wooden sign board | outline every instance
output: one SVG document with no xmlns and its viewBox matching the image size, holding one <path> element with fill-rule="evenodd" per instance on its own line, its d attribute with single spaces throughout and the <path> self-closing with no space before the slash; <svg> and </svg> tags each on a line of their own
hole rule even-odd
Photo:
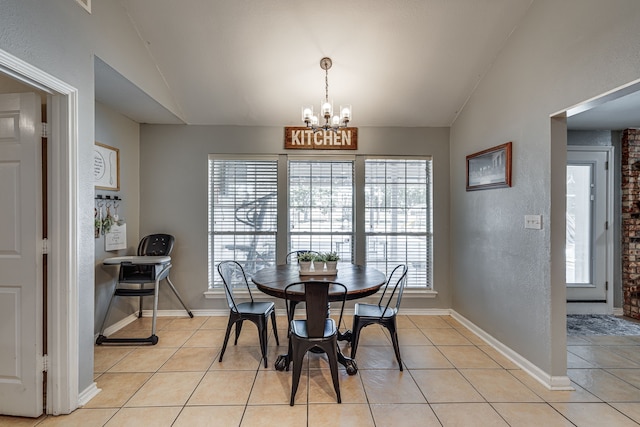
<svg viewBox="0 0 640 427">
<path fill-rule="evenodd" d="M 358 128 L 353 127 L 341 128 L 336 132 L 329 130 L 321 130 L 314 133 L 312 129 L 305 127 L 285 127 L 284 144 L 284 149 L 309 149 L 332 150 L 357 150 Z"/>
</svg>

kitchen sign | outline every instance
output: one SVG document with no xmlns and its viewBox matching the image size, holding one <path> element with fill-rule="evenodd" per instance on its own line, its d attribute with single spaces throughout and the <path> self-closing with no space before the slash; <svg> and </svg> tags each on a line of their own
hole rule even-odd
<svg viewBox="0 0 640 427">
<path fill-rule="evenodd" d="M 308 149 L 331 150 L 357 150 L 358 128 L 354 127 L 341 128 L 336 132 L 329 130 L 320 130 L 316 132 L 307 127 L 285 127 L 284 144 L 284 149 Z"/>
</svg>

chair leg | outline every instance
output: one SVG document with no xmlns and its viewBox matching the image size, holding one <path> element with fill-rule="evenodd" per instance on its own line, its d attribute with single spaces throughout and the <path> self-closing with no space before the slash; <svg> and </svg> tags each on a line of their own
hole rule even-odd
<svg viewBox="0 0 640 427">
<path fill-rule="evenodd" d="M 223 356 L 226 350 L 226 349 L 230 335 L 231 329 L 234 323 L 235 323 L 231 315 L 229 317 L 228 324 L 226 329 L 225 336 L 224 340 L 219 359 L 219 362 L 222 362 Z"/>
<path fill-rule="evenodd" d="M 356 317 L 354 317 L 353 326 L 352 326 L 351 349 L 350 356 L 352 359 L 355 358 L 356 353 L 358 345 L 360 332 L 362 327 L 359 323 Z"/>
<path fill-rule="evenodd" d="M 186 305 L 181 298 L 177 290 L 171 281 L 168 275 L 166 278 L 167 282 L 175 295 L 178 299 L 179 301 L 187 312 L 190 317 L 193 318 L 194 316 L 190 310 L 188 309 Z"/>
<path fill-rule="evenodd" d="M 295 398 L 297 391 L 301 374 L 302 367 L 304 356 L 306 353 L 306 347 L 304 351 L 299 347 L 304 344 L 302 343 L 299 342 L 289 346 L 296 349 L 292 352 L 294 353 L 289 352 L 289 358 L 293 361 L 293 365 L 292 386 L 290 400 L 290 406 L 294 406 Z M 289 341 L 291 341 L 295 338 L 291 337 Z"/>
<path fill-rule="evenodd" d="M 294 318 L 296 305 L 299 303 L 296 301 L 290 301 L 289 305 L 288 322 L 291 322 Z M 287 337 L 290 337 L 290 328 L 288 328 Z"/>
<path fill-rule="evenodd" d="M 337 399 L 337 403 L 341 403 L 341 397 L 339 383 L 338 372 L 337 353 L 338 349 L 337 340 L 330 343 L 330 351 L 331 352 L 327 351 L 327 355 L 329 362 L 333 383 L 336 394 Z"/>
<path fill-rule="evenodd" d="M 143 302 L 143 298 L 141 295 L 139 298 L 139 299 L 138 318 L 142 318 Z M 141 284 L 139 286 L 141 290 L 143 288 L 143 284 Z"/>
<path fill-rule="evenodd" d="M 276 343 L 279 347 L 279 341 L 276 322 L 276 317 L 275 310 L 271 312 L 271 318 L 272 326 Z"/>
<path fill-rule="evenodd" d="M 390 333 L 393 346 L 397 361 L 399 365 L 399 370 L 403 372 L 403 367 L 400 353 L 398 337 L 395 319 L 394 317 L 393 320 L 385 326 L 386 326 Z"/>
<path fill-rule="evenodd" d="M 267 368 L 267 318 L 266 316 L 258 320 L 257 325 L 259 334 L 259 338 L 262 356 L 264 363 L 264 367 Z"/>
<path fill-rule="evenodd" d="M 113 301 L 116 295 L 115 294 L 115 289 L 114 287 L 114 291 L 109 302 L 100 330 L 100 333 L 98 338 L 97 343 L 100 344 L 104 338 L 104 333 L 106 322 L 110 313 L 112 306 Z M 115 283 L 114 286 L 117 286 L 117 283 Z"/>
<path fill-rule="evenodd" d="M 156 328 L 157 312 L 158 308 L 159 288 L 159 280 L 156 280 L 155 284 L 154 301 L 153 305 L 152 322 L 152 337 L 155 336 L 156 332 Z"/>
<path fill-rule="evenodd" d="M 238 340 L 242 329 L 243 321 L 244 320 L 240 319 L 236 321 L 235 332 L 235 338 L 234 345 L 237 345 Z"/>
</svg>

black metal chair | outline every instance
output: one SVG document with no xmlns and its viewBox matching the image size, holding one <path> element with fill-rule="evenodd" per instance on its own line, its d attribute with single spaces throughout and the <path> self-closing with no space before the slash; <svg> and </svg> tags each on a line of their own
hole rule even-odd
<svg viewBox="0 0 640 427">
<path fill-rule="evenodd" d="M 241 332 L 243 322 L 246 320 L 253 322 L 257 327 L 259 336 L 262 358 L 264 359 L 264 366 L 267 367 L 267 330 L 268 318 L 271 317 L 272 324 L 275 340 L 279 346 L 279 340 L 277 332 L 275 309 L 275 304 L 272 302 L 259 302 L 254 300 L 245 272 L 241 264 L 236 261 L 221 261 L 217 267 L 218 271 L 223 281 L 228 304 L 230 309 L 229 319 L 222 348 L 218 362 L 222 362 L 230 334 L 232 326 L 235 325 L 235 338 L 234 345 L 236 345 Z M 250 301 L 237 303 L 234 296 L 234 286 L 236 283 L 247 290 Z"/>
<path fill-rule="evenodd" d="M 293 406 L 301 374 L 302 365 L 304 357 L 308 351 L 317 348 L 325 352 L 329 362 L 333 383 L 337 398 L 337 402 L 341 404 L 341 398 L 338 377 L 338 331 L 336 323 L 328 314 L 329 292 L 336 293 L 341 297 L 341 305 L 338 325 L 342 319 L 346 299 L 347 289 L 343 284 L 335 282 L 315 281 L 292 283 L 285 288 L 285 299 L 289 320 L 290 334 L 288 354 L 289 361 L 293 363 L 293 373 L 290 405 Z M 306 309 L 306 319 L 293 319 L 293 311 L 288 310 L 290 303 L 299 299 L 303 293 Z"/>
<path fill-rule="evenodd" d="M 371 324 L 378 324 L 386 328 L 390 334 L 400 371 L 403 371 L 397 332 L 396 316 L 399 310 L 404 287 L 406 283 L 407 269 L 407 265 L 401 264 L 394 268 L 385 285 L 377 305 L 361 303 L 356 303 L 354 309 L 351 344 L 351 358 L 355 358 L 359 340 L 361 329 Z M 388 290 L 391 290 L 385 303 L 383 302 Z M 391 305 L 395 295 L 396 300 L 395 305 Z"/>
<path fill-rule="evenodd" d="M 304 250 L 295 250 L 297 251 L 292 251 L 287 254 L 285 259 L 286 263 L 287 264 L 298 263 L 298 256 L 302 253 L 310 253 L 316 255 L 320 254 L 316 251 Z"/>
<path fill-rule="evenodd" d="M 170 278 L 169 273 L 172 266 L 171 263 L 161 264 L 150 264 L 120 263 L 118 278 L 103 321 L 100 332 L 96 340 L 96 344 L 109 343 L 147 342 L 155 345 L 158 341 L 156 334 L 156 326 L 159 284 L 161 280 L 165 279 L 170 288 L 190 317 L 193 319 L 193 315 L 181 298 Z M 142 317 L 143 297 L 154 296 L 151 337 L 146 338 L 108 338 L 104 336 L 105 325 L 111 309 L 113 301 L 116 296 L 129 297 L 139 297 L 138 317 Z M 175 240 L 174 236 L 167 234 L 151 234 L 142 238 L 137 249 L 137 256 L 169 256 L 173 249 Z M 155 287 L 144 287 L 148 283 L 153 283 Z M 130 284 L 139 284 L 138 288 L 131 288 Z"/>
</svg>

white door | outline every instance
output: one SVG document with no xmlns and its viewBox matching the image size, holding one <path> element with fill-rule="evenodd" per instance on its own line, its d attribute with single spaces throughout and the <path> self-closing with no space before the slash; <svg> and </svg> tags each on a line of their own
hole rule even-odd
<svg viewBox="0 0 640 427">
<path fill-rule="evenodd" d="M 43 380 L 42 271 L 41 206 L 40 99 L 33 93 L 0 95 L 0 410 L 0 414 L 36 417 L 43 413 Z"/>
<path fill-rule="evenodd" d="M 608 292 L 610 272 L 609 259 L 611 231 L 608 223 L 610 206 L 609 173 L 607 169 L 610 153 L 608 147 L 569 149 L 567 157 L 567 203 L 566 226 L 566 270 L 567 302 L 573 304 L 573 309 L 568 308 L 568 312 L 593 313 L 594 309 L 586 308 L 598 304 L 612 307 L 612 292 Z M 578 304 L 585 304 L 582 310 Z"/>
</svg>

